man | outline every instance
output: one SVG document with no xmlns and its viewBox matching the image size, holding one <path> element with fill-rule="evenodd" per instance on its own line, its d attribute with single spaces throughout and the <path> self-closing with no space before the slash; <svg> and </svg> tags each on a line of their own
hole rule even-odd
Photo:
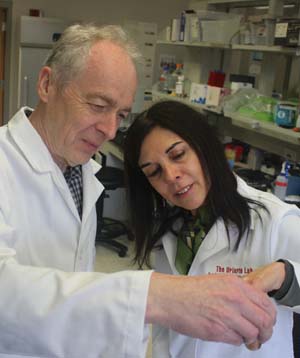
<svg viewBox="0 0 300 358">
<path fill-rule="evenodd" d="M 55 46 L 46 64 L 40 71 L 37 89 L 40 100 L 35 110 L 23 108 L 0 131 L 0 161 L 1 169 L 0 192 L 0 285 L 1 289 L 0 312 L 0 357 L 63 357 L 70 358 L 105 357 L 144 357 L 146 348 L 147 323 L 158 323 L 188 335 L 235 344 L 250 343 L 258 339 L 263 342 L 270 337 L 275 319 L 274 307 L 265 294 L 255 290 L 238 277 L 216 276 L 182 278 L 145 271 L 123 272 L 109 275 L 90 272 L 93 268 L 96 221 L 95 203 L 103 188 L 94 175 L 99 169 L 99 165 L 90 159 L 99 149 L 103 142 L 113 138 L 120 122 L 129 113 L 135 94 L 137 79 L 134 61 L 138 57 L 134 46 L 119 27 L 111 26 L 100 28 L 89 25 L 75 25 L 68 28 Z"/>
</svg>

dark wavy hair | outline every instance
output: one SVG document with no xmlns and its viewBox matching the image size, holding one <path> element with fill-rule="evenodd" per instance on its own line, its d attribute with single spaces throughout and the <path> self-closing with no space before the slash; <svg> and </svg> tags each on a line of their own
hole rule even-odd
<svg viewBox="0 0 300 358">
<path fill-rule="evenodd" d="M 172 100 L 156 103 L 137 117 L 129 129 L 125 140 L 124 157 L 125 179 L 127 184 L 131 223 L 135 238 L 136 248 L 134 260 L 141 266 L 145 264 L 150 265 L 149 255 L 163 234 L 172 228 L 172 223 L 180 216 L 180 211 L 165 205 L 164 200 L 153 188 L 138 165 L 141 146 L 146 136 L 156 127 L 167 129 L 177 134 L 193 148 L 197 155 L 202 166 L 205 179 L 210 187 L 206 201 L 212 215 L 213 223 L 220 217 L 224 220 L 228 236 L 228 224 L 235 224 L 239 233 L 236 249 L 244 233 L 249 231 L 250 223 L 250 203 L 264 207 L 261 203 L 242 197 L 237 190 L 237 182 L 236 178 L 230 169 L 225 155 L 223 146 L 218 138 L 214 128 L 209 125 L 206 115 L 180 102 Z"/>
</svg>

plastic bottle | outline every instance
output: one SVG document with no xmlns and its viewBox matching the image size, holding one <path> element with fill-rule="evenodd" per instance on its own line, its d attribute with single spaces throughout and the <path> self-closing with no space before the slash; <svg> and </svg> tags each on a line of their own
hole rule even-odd
<svg viewBox="0 0 300 358">
<path fill-rule="evenodd" d="M 181 14 L 180 19 L 180 26 L 179 41 L 184 41 L 186 26 L 186 17 L 185 12 L 184 10 Z"/>
<path fill-rule="evenodd" d="M 276 178 L 274 188 L 274 194 L 280 199 L 284 201 L 285 200 L 288 183 L 288 173 L 289 165 L 287 162 L 283 162 L 281 171 L 277 177 Z"/>
<path fill-rule="evenodd" d="M 169 69 L 168 65 L 164 65 L 161 73 L 159 79 L 158 90 L 165 93 L 168 93 L 169 89 L 168 86 L 169 82 L 168 78 L 169 74 Z"/>
<path fill-rule="evenodd" d="M 168 83 L 168 92 L 171 94 L 175 95 L 175 87 L 177 80 L 177 76 L 175 72 L 176 72 L 176 64 L 172 62 L 169 65 Z"/>
<path fill-rule="evenodd" d="M 241 33 L 240 31 L 241 39 L 241 43 L 246 45 L 251 44 L 251 31 L 249 21 L 245 22 L 241 28 Z"/>
<path fill-rule="evenodd" d="M 176 84 L 178 77 L 178 67 L 183 65 L 181 64 L 176 63 L 178 64 L 171 63 L 170 66 L 169 84 L 169 91 L 172 95 L 176 95 L 175 88 L 176 88 Z"/>
<path fill-rule="evenodd" d="M 175 76 L 175 92 L 176 96 L 180 97 L 184 97 L 184 85 L 185 77 L 183 71 L 183 64 L 179 63 L 177 64 L 176 65 L 176 69 L 174 74 Z"/>
<path fill-rule="evenodd" d="M 184 75 L 179 75 L 176 84 L 175 93 L 176 91 L 176 96 L 180 97 L 184 97 Z"/>
</svg>

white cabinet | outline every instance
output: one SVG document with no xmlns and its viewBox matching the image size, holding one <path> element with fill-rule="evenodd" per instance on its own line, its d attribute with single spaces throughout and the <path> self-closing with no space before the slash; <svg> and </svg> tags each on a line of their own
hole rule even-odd
<svg viewBox="0 0 300 358">
<path fill-rule="evenodd" d="M 154 63 L 155 49 L 157 37 L 157 26 L 155 23 L 151 23 L 131 21 L 126 21 L 124 26 L 138 45 L 143 57 L 143 62 L 139 70 L 139 84 L 146 89 L 151 89 L 153 81 L 153 69 Z"/>
</svg>

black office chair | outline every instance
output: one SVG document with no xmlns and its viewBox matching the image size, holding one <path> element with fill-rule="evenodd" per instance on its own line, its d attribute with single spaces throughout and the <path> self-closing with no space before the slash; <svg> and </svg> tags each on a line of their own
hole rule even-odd
<svg viewBox="0 0 300 358">
<path fill-rule="evenodd" d="M 102 194 L 98 200 L 96 204 L 97 217 L 97 221 L 96 244 L 100 244 L 107 247 L 111 248 L 118 252 L 119 257 L 123 257 L 127 255 L 128 247 L 114 239 L 123 235 L 127 236 L 129 240 L 133 240 L 133 235 L 129 228 L 122 222 L 118 220 L 111 218 L 103 217 L 104 199 L 109 197 L 107 191 L 113 190 L 124 187 L 124 175 L 123 170 L 114 167 L 106 166 L 106 156 L 102 154 L 102 167 L 96 175 L 105 188 Z"/>
</svg>

